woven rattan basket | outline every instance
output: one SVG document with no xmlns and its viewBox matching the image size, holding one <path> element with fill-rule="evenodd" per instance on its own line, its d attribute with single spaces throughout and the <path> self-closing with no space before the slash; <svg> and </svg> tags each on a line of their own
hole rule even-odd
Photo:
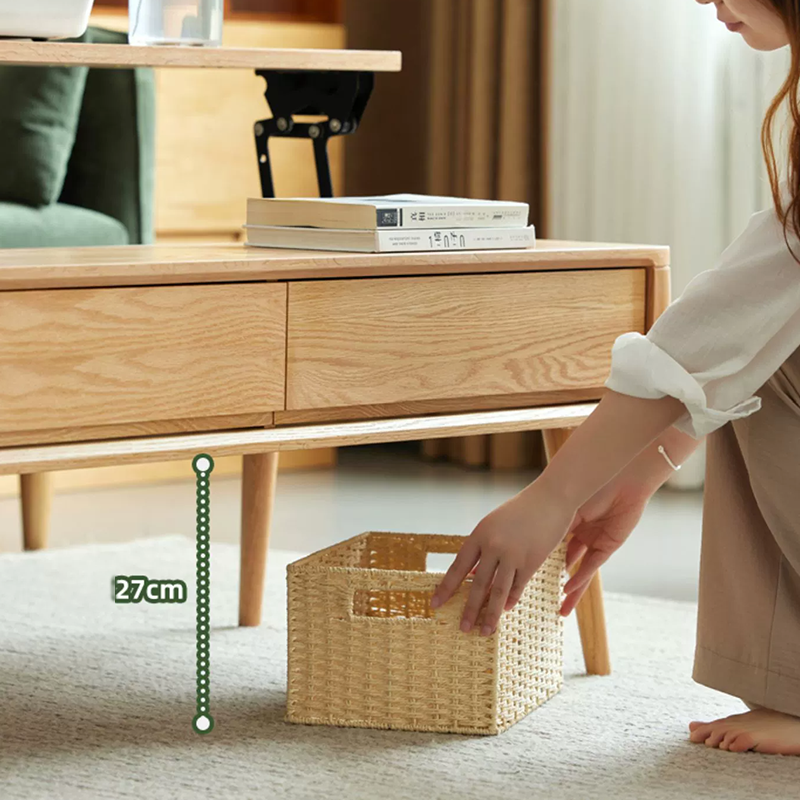
<svg viewBox="0 0 800 800">
<path fill-rule="evenodd" d="M 299 723 L 496 735 L 505 730 L 560 691 L 563 673 L 563 623 L 558 611 L 563 594 L 565 546 L 558 547 L 530 582 L 518 604 L 503 615 L 493 636 L 460 632 L 460 621 L 470 586 L 469 577 L 447 604 L 433 612 L 429 600 L 444 573 L 426 571 L 427 553 L 457 553 L 463 537 L 373 532 L 354 537 L 287 566 L 289 639 L 287 721 Z"/>
</svg>

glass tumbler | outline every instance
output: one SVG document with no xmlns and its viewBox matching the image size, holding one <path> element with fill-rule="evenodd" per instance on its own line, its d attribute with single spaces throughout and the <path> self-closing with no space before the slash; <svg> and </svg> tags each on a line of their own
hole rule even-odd
<svg viewBox="0 0 800 800">
<path fill-rule="evenodd" d="M 166 45 L 221 46 L 224 0 L 129 0 L 129 42 L 133 45 Z"/>
</svg>

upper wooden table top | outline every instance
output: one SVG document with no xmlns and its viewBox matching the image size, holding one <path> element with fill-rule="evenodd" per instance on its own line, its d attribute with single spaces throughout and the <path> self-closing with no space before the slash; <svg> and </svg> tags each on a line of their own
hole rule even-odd
<svg viewBox="0 0 800 800">
<path fill-rule="evenodd" d="M 0 41 L 0 63 L 19 65 L 78 65 L 95 67 L 184 67 L 270 69 L 297 70 L 397 72 L 401 70 L 402 56 L 399 51 L 297 49 L 287 48 L 243 48 L 172 46 L 135 46 L 123 44 L 100 44 L 65 42 L 37 42 L 26 40 Z"/>
<path fill-rule="evenodd" d="M 251 247 L 236 243 L 216 245 L 148 245 L 66 248 L 0 249 L 0 290 L 257 281 L 269 281 L 475 273 L 665 266 L 669 264 L 669 246 L 656 246 L 539 240 L 532 249 L 451 252 L 433 251 L 391 254 L 310 251 Z"/>
</svg>

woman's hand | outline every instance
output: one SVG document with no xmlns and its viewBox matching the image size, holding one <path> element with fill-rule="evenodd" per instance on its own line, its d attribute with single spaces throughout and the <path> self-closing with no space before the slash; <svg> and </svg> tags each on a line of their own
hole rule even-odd
<svg viewBox="0 0 800 800">
<path fill-rule="evenodd" d="M 519 600 L 526 585 L 571 528 L 576 511 L 560 498 L 540 477 L 524 490 L 485 517 L 466 540 L 432 598 L 431 607 L 436 608 L 448 601 L 477 563 L 468 600 L 462 617 L 461 630 L 467 632 L 472 628 L 488 596 L 489 600 L 483 620 L 481 633 L 486 636 L 493 633 L 503 611 L 511 609 Z"/>
<path fill-rule="evenodd" d="M 567 549 L 567 567 L 571 568 L 582 557 L 581 565 L 565 586 L 566 596 L 560 612 L 566 617 L 577 605 L 598 569 L 626 540 L 637 524 L 654 491 L 636 479 L 629 479 L 629 471 L 611 481 L 578 509 L 570 529 L 571 536 Z"/>
<path fill-rule="evenodd" d="M 489 601 L 484 618 L 482 635 L 491 635 L 503 611 L 508 611 L 518 602 L 526 585 L 566 534 L 571 534 L 567 550 L 567 567 L 571 568 L 582 558 L 581 564 L 565 587 L 566 596 L 560 612 L 565 617 L 576 607 L 598 569 L 625 541 L 636 526 L 657 486 L 643 483 L 634 469 L 624 471 L 574 512 L 539 479 L 519 494 L 486 516 L 466 540 L 431 601 L 433 609 L 447 602 L 477 563 L 472 587 L 462 619 L 462 630 L 466 632 L 471 629 L 488 595 Z"/>
</svg>

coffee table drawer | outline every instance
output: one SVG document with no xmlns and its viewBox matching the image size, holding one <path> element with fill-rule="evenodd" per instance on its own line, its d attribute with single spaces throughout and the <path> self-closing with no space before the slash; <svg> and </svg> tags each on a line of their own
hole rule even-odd
<svg viewBox="0 0 800 800">
<path fill-rule="evenodd" d="M 523 393 L 602 386 L 609 372 L 611 348 L 616 337 L 626 331 L 645 331 L 645 270 L 633 268 L 498 274 L 301 282 L 289 284 L 287 374 L 287 410 L 293 410 Z"/>
<path fill-rule="evenodd" d="M 266 412 L 284 407 L 286 284 L 208 284 L 210 285 L 0 292 L 0 432 L 103 425 Z"/>
</svg>

